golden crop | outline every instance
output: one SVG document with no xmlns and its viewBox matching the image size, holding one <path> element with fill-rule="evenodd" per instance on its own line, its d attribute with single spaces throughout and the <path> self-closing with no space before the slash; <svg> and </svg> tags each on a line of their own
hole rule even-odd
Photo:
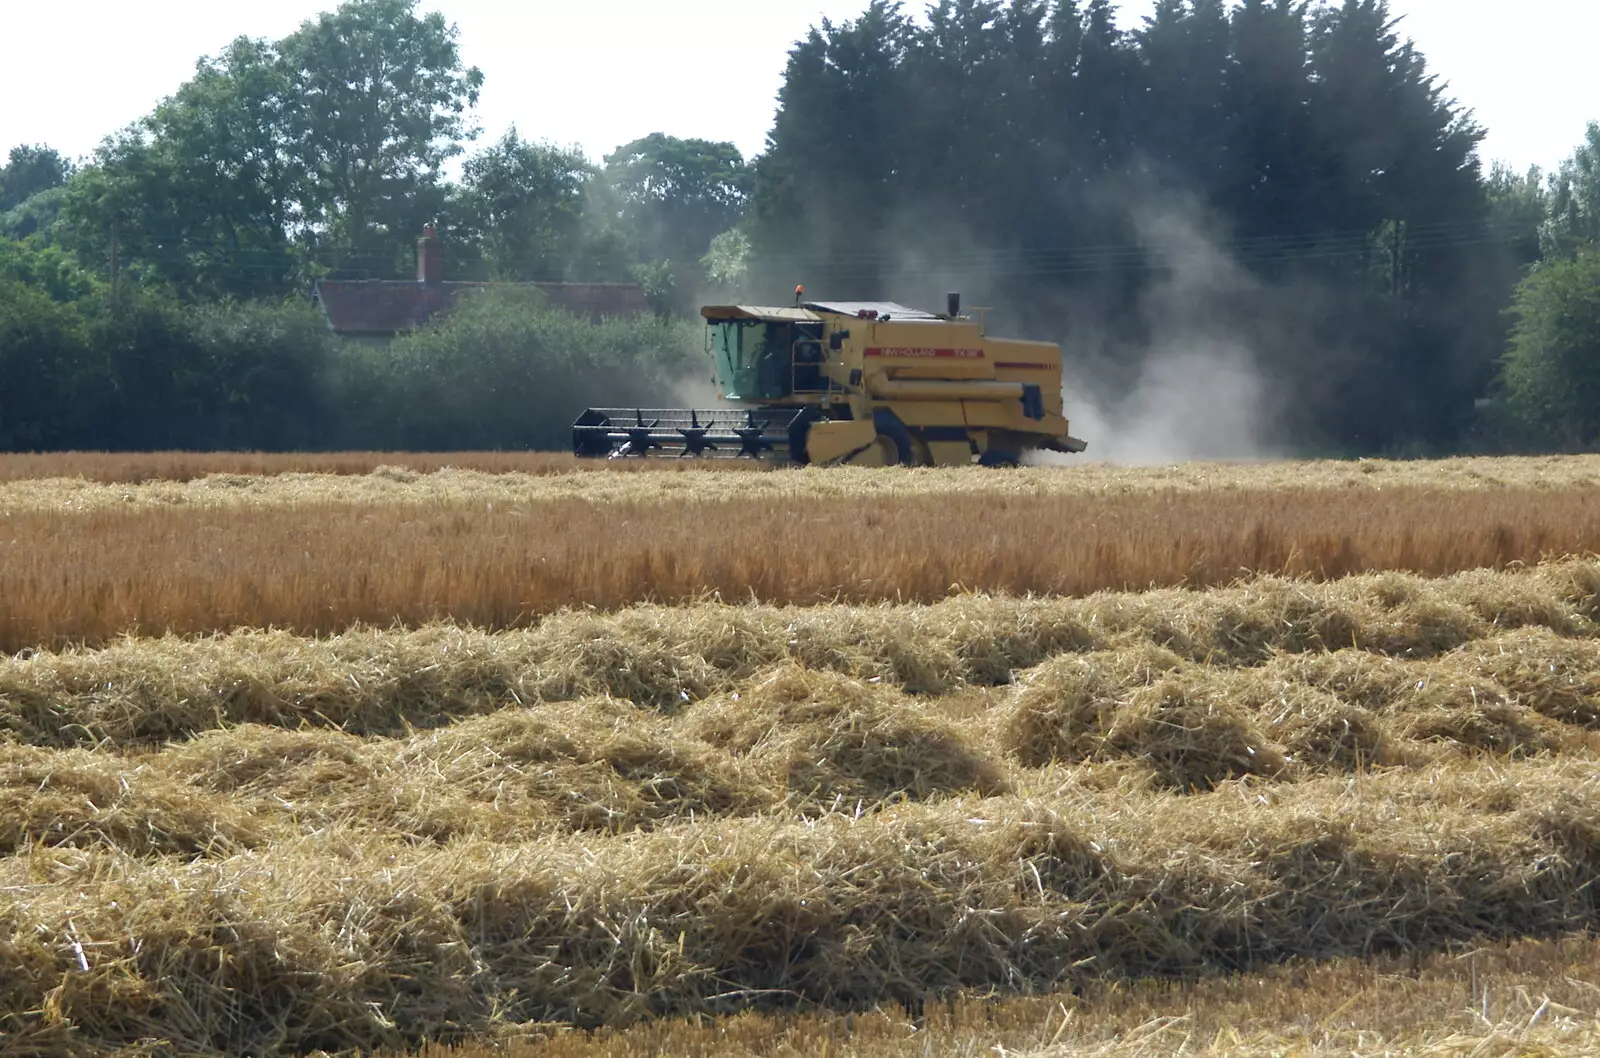
<svg viewBox="0 0 1600 1058">
<path fill-rule="evenodd" d="M 184 482 L 219 475 L 273 476 L 291 474 L 365 475 L 385 466 L 420 474 L 455 468 L 491 474 L 514 473 L 528 475 L 562 474 L 594 469 L 670 471 L 681 467 L 673 463 L 612 462 L 598 463 L 559 453 L 523 451 L 437 453 L 383 452 L 282 453 L 238 452 L 173 452 L 121 453 L 87 452 L 49 453 L 0 453 L 0 481 L 73 479 L 112 484 L 164 481 Z M 697 469 L 760 469 L 747 462 L 719 461 L 692 465 Z"/>
<path fill-rule="evenodd" d="M 974 468 L 799 468 L 772 470 L 741 461 L 596 461 L 549 453 L 457 453 L 453 454 L 355 453 L 290 455 L 205 454 L 69 455 L 0 455 L 0 515 L 35 509 L 54 511 L 149 506 L 300 506 L 313 503 L 500 504 L 559 499 L 654 502 L 663 500 L 836 501 L 956 493 L 1008 498 L 1059 496 L 1102 498 L 1132 492 L 1200 492 L 1224 495 L 1242 490 L 1316 489 L 1378 491 L 1404 487 L 1476 492 L 1518 488 L 1547 492 L 1600 486 L 1600 456 L 1465 458 L 1430 461 L 1207 463 L 1123 467 L 1089 462 L 998 473 Z"/>
<path fill-rule="evenodd" d="M 615 608 L 647 600 L 675 604 L 709 597 L 782 603 L 930 601 L 968 592 L 1063 595 L 1181 585 L 1207 588 L 1257 573 L 1326 578 L 1385 568 L 1435 575 L 1600 551 L 1600 490 L 1527 487 L 1441 488 L 1419 485 L 1339 488 L 1137 489 L 1097 492 L 1029 485 L 1029 478 L 961 472 L 945 490 L 943 474 L 873 491 L 820 473 L 788 479 L 778 475 L 569 475 L 574 494 L 521 496 L 506 484 L 495 498 L 444 487 L 408 500 L 320 499 L 343 478 L 317 478 L 304 501 L 247 499 L 264 479 L 197 483 L 114 503 L 104 485 L 89 499 L 63 488 L 54 507 L 20 502 L 0 523 L 0 651 L 69 642 L 101 643 L 119 635 L 199 634 L 245 627 L 277 627 L 305 634 L 335 633 L 356 624 L 416 626 L 445 619 L 491 628 L 522 627 L 566 606 Z M 725 495 L 721 482 L 756 479 L 762 486 Z M 647 483 L 656 499 L 638 498 Z"/>
</svg>

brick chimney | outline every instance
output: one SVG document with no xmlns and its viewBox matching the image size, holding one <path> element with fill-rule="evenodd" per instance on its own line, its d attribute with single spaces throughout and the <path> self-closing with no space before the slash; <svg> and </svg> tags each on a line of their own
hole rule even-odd
<svg viewBox="0 0 1600 1058">
<path fill-rule="evenodd" d="M 417 281 L 422 284 L 435 285 L 443 281 L 443 259 L 442 246 L 433 224 L 424 225 L 422 234 L 417 243 Z"/>
</svg>

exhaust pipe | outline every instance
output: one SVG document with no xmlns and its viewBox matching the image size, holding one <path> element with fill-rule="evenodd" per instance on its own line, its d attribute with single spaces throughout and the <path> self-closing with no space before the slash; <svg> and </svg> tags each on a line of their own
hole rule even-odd
<svg viewBox="0 0 1600 1058">
<path fill-rule="evenodd" d="M 959 292 L 949 292 L 947 295 L 947 314 L 949 318 L 954 319 L 960 315 L 961 296 Z"/>
</svg>

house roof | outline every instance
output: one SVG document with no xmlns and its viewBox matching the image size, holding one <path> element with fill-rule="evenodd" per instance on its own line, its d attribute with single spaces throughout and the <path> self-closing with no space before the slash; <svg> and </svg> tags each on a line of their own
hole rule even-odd
<svg viewBox="0 0 1600 1058">
<path fill-rule="evenodd" d="M 465 282 L 359 281 L 330 280 L 318 282 L 315 295 L 333 332 L 348 335 L 391 335 L 417 327 L 439 312 L 449 311 L 459 293 L 493 284 Z M 536 288 L 546 295 L 553 306 L 592 319 L 641 315 L 649 310 L 641 287 L 636 284 L 610 283 L 531 283 L 506 285 Z"/>
</svg>

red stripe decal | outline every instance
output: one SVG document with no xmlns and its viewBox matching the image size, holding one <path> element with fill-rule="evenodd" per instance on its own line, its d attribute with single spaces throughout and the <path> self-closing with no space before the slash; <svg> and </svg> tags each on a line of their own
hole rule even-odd
<svg viewBox="0 0 1600 1058">
<path fill-rule="evenodd" d="M 982 349 L 931 348 L 915 348 L 911 347 L 889 348 L 875 347 L 864 350 L 867 357 L 984 359 L 986 355 Z"/>
</svg>

